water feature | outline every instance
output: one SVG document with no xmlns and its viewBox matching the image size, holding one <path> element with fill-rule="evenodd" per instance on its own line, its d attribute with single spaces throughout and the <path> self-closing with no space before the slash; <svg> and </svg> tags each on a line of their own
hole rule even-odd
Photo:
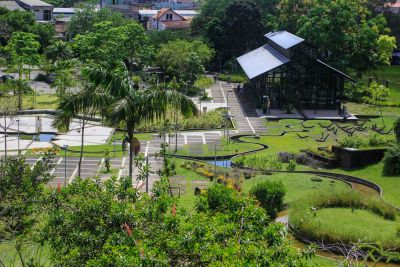
<svg viewBox="0 0 400 267">
<path fill-rule="evenodd" d="M 219 167 L 231 168 L 231 163 L 232 163 L 230 159 L 226 160 L 220 160 L 214 161 L 216 160 L 211 160 L 207 161 L 207 163 L 218 166 Z"/>
<path fill-rule="evenodd" d="M 34 141 L 44 142 L 48 142 L 52 141 L 55 137 L 56 135 L 52 133 L 41 133 L 37 135 L 32 136 Z"/>
</svg>

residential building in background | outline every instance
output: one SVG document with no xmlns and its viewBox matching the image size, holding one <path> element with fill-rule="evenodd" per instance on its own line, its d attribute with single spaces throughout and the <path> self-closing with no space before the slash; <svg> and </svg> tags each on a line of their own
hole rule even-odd
<svg viewBox="0 0 400 267">
<path fill-rule="evenodd" d="M 52 5 L 40 0 L 16 0 L 16 3 L 25 10 L 28 11 L 33 12 L 37 21 L 39 21 L 48 22 L 53 20 L 53 9 L 54 9 L 53 5 Z"/>
<path fill-rule="evenodd" d="M 159 30 L 159 31 L 168 29 L 171 30 L 186 29 L 190 27 L 192 15 L 191 17 L 185 17 L 176 11 L 169 8 L 163 8 L 160 10 L 156 10 L 156 13 L 148 20 L 147 25 L 147 30 Z M 180 13 L 185 13 L 181 11 Z"/>
</svg>

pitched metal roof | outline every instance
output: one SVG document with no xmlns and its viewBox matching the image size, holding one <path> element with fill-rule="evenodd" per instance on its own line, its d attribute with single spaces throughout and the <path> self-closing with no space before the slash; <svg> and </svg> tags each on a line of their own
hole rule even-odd
<svg viewBox="0 0 400 267">
<path fill-rule="evenodd" d="M 338 70 L 324 62 L 318 59 L 316 59 L 317 62 L 322 65 L 326 67 L 332 71 L 345 78 L 353 82 L 355 82 L 357 81 L 348 75 Z"/>
<path fill-rule="evenodd" d="M 54 6 L 50 4 L 40 0 L 17 0 L 24 4 L 30 7 L 52 7 Z"/>
<path fill-rule="evenodd" d="M 237 58 L 238 61 L 242 68 L 245 72 L 249 79 L 252 79 L 262 74 L 282 65 L 290 61 L 288 59 L 273 48 L 269 45 L 265 45 L 258 48 L 248 53 Z"/>
<path fill-rule="evenodd" d="M 276 32 L 271 32 L 266 34 L 265 37 L 272 41 L 283 48 L 286 49 L 290 48 L 304 41 L 305 40 L 293 34 L 286 31 L 278 31 Z"/>
</svg>

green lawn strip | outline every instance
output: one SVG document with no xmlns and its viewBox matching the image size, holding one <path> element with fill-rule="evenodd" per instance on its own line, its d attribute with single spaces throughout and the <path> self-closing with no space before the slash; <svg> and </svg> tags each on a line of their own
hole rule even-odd
<svg viewBox="0 0 400 267">
<path fill-rule="evenodd" d="M 26 109 L 33 109 L 31 108 L 40 109 L 57 109 L 57 108 L 59 104 L 59 98 L 57 95 L 53 94 L 39 94 L 41 95 L 36 95 L 35 100 L 35 104 L 34 106 L 33 100 L 34 96 L 32 95 L 24 95 L 23 98 L 23 108 Z"/>
<path fill-rule="evenodd" d="M 176 165 L 176 176 L 172 177 L 170 179 L 172 185 L 174 183 L 174 179 L 178 179 L 176 177 L 177 176 L 179 176 L 179 179 L 184 179 L 186 180 L 186 184 L 185 192 L 180 196 L 179 201 L 179 208 L 183 208 L 189 211 L 193 211 L 195 202 L 196 201 L 196 197 L 194 194 L 194 189 L 192 185 L 191 187 L 191 182 L 194 180 L 200 180 L 209 181 L 209 180 L 193 171 L 185 169 L 181 167 L 182 163 L 186 161 L 184 160 L 175 158 L 173 161 Z"/>
<path fill-rule="evenodd" d="M 262 148 L 260 145 L 234 142 L 230 142 L 228 145 L 226 142 L 223 142 L 219 145 L 217 145 L 217 156 L 231 155 L 245 152 Z M 215 151 L 214 147 L 211 143 L 206 145 L 202 144 L 200 145 L 184 145 L 182 149 L 178 150 L 176 155 L 187 156 L 199 156 L 203 157 L 210 156 L 215 156 Z M 199 153 L 193 153 L 194 147 Z M 174 146 L 171 142 L 172 148 L 171 146 L 171 151 Z"/>
<path fill-rule="evenodd" d="M 383 198 L 390 203 L 400 208 L 400 195 L 399 191 L 400 185 L 400 176 L 392 177 L 386 177 L 382 175 L 383 163 L 378 163 L 376 164 L 370 165 L 364 168 L 352 170 L 345 170 L 337 169 L 329 170 L 327 171 L 350 175 L 366 179 L 379 185 L 383 190 Z"/>
<path fill-rule="evenodd" d="M 375 214 L 370 211 L 358 209 L 353 210 L 350 208 L 324 208 L 317 211 L 315 216 L 310 217 L 304 232 L 310 233 L 314 238 L 330 240 L 340 240 L 344 242 L 356 242 L 361 239 L 365 242 L 381 242 L 384 247 L 391 248 L 400 246 L 400 237 L 396 234 L 396 230 L 399 223 L 399 219 L 397 216 L 396 221 L 387 220 L 382 217 Z"/>
<path fill-rule="evenodd" d="M 335 189 L 341 190 L 342 189 L 350 188 L 349 185 L 341 181 L 336 180 L 327 178 L 322 178 L 320 182 L 311 180 L 315 175 L 295 173 L 275 173 L 271 175 L 260 175 L 244 181 L 243 186 L 243 192 L 248 193 L 252 187 L 258 183 L 266 180 L 271 181 L 282 181 L 286 189 L 286 193 L 284 201 L 287 203 L 292 201 L 299 200 L 316 193 L 320 191 L 323 191 Z"/>
<path fill-rule="evenodd" d="M 152 140 L 154 136 L 157 133 L 135 133 L 134 136 L 140 140 L 148 141 Z M 116 142 L 117 141 L 122 141 L 127 135 L 127 133 L 123 131 L 116 131 L 112 138 L 111 137 L 109 143 L 112 144 L 115 137 Z"/>
<path fill-rule="evenodd" d="M 389 94 L 390 98 L 388 102 L 391 102 L 396 104 L 400 104 L 400 66 L 395 65 L 391 66 L 381 66 L 377 69 L 372 71 L 371 76 L 373 78 L 377 77 L 379 81 L 379 83 L 383 83 L 386 80 L 390 81 L 389 82 Z M 366 72 L 359 81 L 362 85 L 365 89 L 368 85 L 369 76 Z"/>
</svg>

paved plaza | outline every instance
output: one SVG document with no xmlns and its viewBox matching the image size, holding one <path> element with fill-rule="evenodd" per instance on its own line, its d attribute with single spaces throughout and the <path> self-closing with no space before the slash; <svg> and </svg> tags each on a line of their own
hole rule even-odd
<svg viewBox="0 0 400 267">
<path fill-rule="evenodd" d="M 207 91 L 212 100 L 207 102 L 197 102 L 198 109 L 206 107 L 208 111 L 216 108 L 229 106 L 230 113 L 233 117 L 235 130 L 231 130 L 229 134 L 246 133 L 259 133 L 267 131 L 263 120 L 259 118 L 254 106 L 246 101 L 247 96 L 233 89 L 237 86 L 223 82 L 217 82 Z M 167 153 L 173 153 L 177 150 L 187 147 L 190 155 L 201 154 L 204 148 L 208 146 L 208 150 L 220 149 L 224 131 L 182 131 L 178 133 L 177 137 L 173 136 L 166 137 Z M 7 121 L 8 128 L 7 145 L 8 154 L 17 154 L 18 144 L 17 132 L 19 127 L 20 133 L 33 135 L 39 133 L 57 133 L 57 129 L 52 126 L 53 117 L 45 115 L 26 115 L 19 117 L 19 126 L 16 119 Z M 108 179 L 113 175 L 120 177 L 128 175 L 129 165 L 129 156 L 111 158 L 111 169 L 117 170 L 112 173 L 104 173 L 104 158 L 96 157 L 83 157 L 81 171 L 81 178 L 96 176 L 103 180 Z M 71 124 L 70 129 L 67 133 L 56 135 L 51 142 L 47 141 L 43 142 L 23 139 L 19 139 L 19 146 L 21 150 L 49 147 L 56 145 L 81 146 L 81 120 L 74 120 Z M 78 174 L 78 157 L 69 157 L 67 151 L 67 158 L 62 153 L 54 159 L 55 168 L 51 171 L 54 179 L 48 184 L 53 187 L 70 183 Z M 158 157 L 164 138 L 159 138 L 158 134 L 153 134 L 150 140 L 141 140 L 141 153 L 148 158 L 151 169 L 148 184 L 150 191 L 155 181 L 159 180 L 158 172 L 162 164 L 162 158 Z M 107 144 L 113 133 L 113 129 L 93 122 L 85 128 L 84 146 Z M 31 156 L 26 159 L 28 164 L 32 166 L 41 160 L 40 156 Z M 4 134 L 0 134 L 0 156 L 4 155 Z M 183 182 L 178 177 L 174 177 L 174 189 L 182 187 L 178 185 Z M 144 191 L 147 185 L 143 182 L 136 182 L 135 186 Z M 121 146 L 120 140 L 114 145 Z M 203 187 L 208 185 L 201 184 L 197 185 Z M 134 169 L 134 177 L 138 171 Z"/>
</svg>

